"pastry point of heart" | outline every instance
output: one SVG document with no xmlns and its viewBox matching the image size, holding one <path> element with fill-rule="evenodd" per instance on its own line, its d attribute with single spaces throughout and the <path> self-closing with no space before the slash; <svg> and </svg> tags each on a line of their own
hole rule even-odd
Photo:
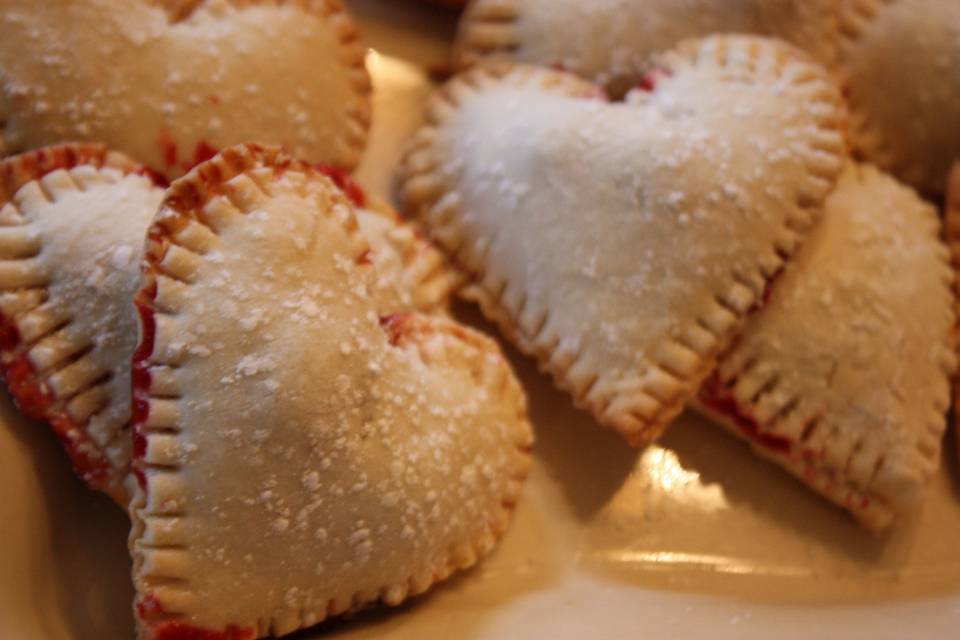
<svg viewBox="0 0 960 640">
<path fill-rule="evenodd" d="M 68 144 L 37 150 L 0 161 L 0 364 L 8 387 L 22 413 L 48 422 L 65 445 L 76 471 L 89 485 L 107 492 L 120 502 L 125 503 L 130 456 L 129 433 L 130 403 L 129 368 L 136 337 L 136 318 L 129 301 L 138 285 L 138 263 L 145 230 L 164 194 L 142 166 L 120 154 L 92 144 Z"/>
<path fill-rule="evenodd" d="M 567 74 L 543 68 L 504 64 L 477 68 L 453 79 L 429 102 L 427 125 L 413 138 L 401 170 L 400 186 L 405 205 L 473 283 L 466 292 L 516 345 L 535 358 L 578 403 L 636 445 L 651 441 L 683 408 L 752 310 L 761 305 L 769 284 L 804 237 L 841 170 L 844 156 L 842 103 L 825 70 L 788 45 L 757 37 L 741 36 L 689 41 L 659 58 L 647 91 L 633 91 L 624 102 L 609 103 L 597 87 Z"/>
<path fill-rule="evenodd" d="M 863 525 L 878 531 L 886 528 L 895 517 L 917 506 L 938 465 L 950 396 L 949 384 L 956 367 L 956 321 L 953 274 L 935 208 L 922 200 L 913 190 L 871 166 L 849 164 L 826 204 L 823 217 L 778 281 L 766 306 L 751 318 L 738 341 L 700 391 L 698 405 L 749 442 L 760 455 L 779 464 L 837 504 L 851 511 Z"/>
<path fill-rule="evenodd" d="M 764 0 L 700 0 L 678 2 L 674 0 L 605 0 L 602 4 L 568 0 L 475 0 L 468 8 L 461 22 L 454 52 L 455 65 L 462 69 L 482 61 L 500 58 L 563 69 L 592 79 L 618 94 L 638 85 L 656 54 L 686 39 L 720 33 L 749 33 L 783 38 L 806 50 L 824 64 L 831 65 L 835 62 L 838 21 L 836 0 L 790 0 L 775 2 Z"/>
<path fill-rule="evenodd" d="M 350 169 L 356 166 L 365 146 L 370 117 L 370 83 L 364 64 L 365 52 L 352 19 L 339 0 L 226 0 L 217 2 L 128 0 L 91 1 L 57 0 L 0 0 L 0 70 L 0 148 L 9 153 L 67 140 L 97 140 L 123 152 L 172 179 L 227 146 L 251 140 L 277 144 L 310 161 Z"/>
<path fill-rule="evenodd" d="M 960 72 L 960 26 L 960 3 L 940 0 L 847 0 L 841 3 L 841 28 L 840 67 L 851 112 L 851 139 L 856 153 L 925 193 L 941 197 L 950 166 L 960 153 Z"/>
<path fill-rule="evenodd" d="M 409 313 L 392 294 L 380 294 L 366 242 L 348 200 L 320 172 L 275 150 L 250 145 L 228 149 L 172 185 L 148 235 L 142 286 L 135 299 L 140 313 L 140 344 L 134 358 L 135 434 L 134 468 L 140 483 L 132 504 L 131 542 L 141 638 L 252 637 L 284 634 L 378 601 L 396 604 L 483 557 L 504 531 L 530 465 L 531 431 L 520 386 L 492 340 L 442 317 Z"/>
</svg>

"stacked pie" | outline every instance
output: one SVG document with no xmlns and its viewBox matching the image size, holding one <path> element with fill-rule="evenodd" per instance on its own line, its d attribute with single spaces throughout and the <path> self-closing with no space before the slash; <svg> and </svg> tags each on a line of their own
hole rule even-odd
<svg viewBox="0 0 960 640">
<path fill-rule="evenodd" d="M 354 22 L 338 0 L 294 1 L 0 0 L 0 286 L 0 370 L 21 412 L 47 422 L 62 441 L 79 476 L 129 510 L 138 631 L 144 640 L 251 639 L 291 632 L 378 602 L 396 604 L 482 559 L 504 532 L 530 466 L 532 437 L 523 390 L 493 339 L 452 319 L 447 306 L 455 293 L 472 302 L 584 409 L 635 447 L 653 443 L 685 408 L 699 410 L 878 533 L 918 506 L 939 463 L 956 362 L 956 267 L 960 256 L 960 154 L 960 6 L 938 0 L 604 0 L 476 0 L 467 7 L 453 52 L 457 72 L 426 104 L 426 124 L 412 139 L 397 174 L 397 199 L 415 227 L 352 182 L 370 124 L 370 87 Z"/>
</svg>

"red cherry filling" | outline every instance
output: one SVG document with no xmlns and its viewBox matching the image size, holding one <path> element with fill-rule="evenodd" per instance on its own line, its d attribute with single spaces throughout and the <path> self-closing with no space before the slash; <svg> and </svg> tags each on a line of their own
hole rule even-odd
<svg viewBox="0 0 960 640">
<path fill-rule="evenodd" d="M 201 628 L 178 622 L 163 622 L 151 627 L 151 636 L 153 640 L 252 640 L 256 635 L 254 629 L 238 627 L 231 625 L 222 630 L 213 630 Z M 144 621 L 162 616 L 166 613 L 161 605 L 152 594 L 148 594 L 136 604 L 137 617 Z"/>
<path fill-rule="evenodd" d="M 176 622 L 168 622 L 160 625 L 153 630 L 153 640 L 252 640 L 255 636 L 254 630 L 241 628 L 231 625 L 221 631 L 210 630 L 191 626 Z"/>
<path fill-rule="evenodd" d="M 191 168 L 214 157 L 219 152 L 216 148 L 212 146 L 205 140 L 201 140 L 196 146 L 194 153 L 193 162 Z"/>
<path fill-rule="evenodd" d="M 349 172 L 341 168 L 334 167 L 327 165 L 316 165 L 316 169 L 322 174 L 330 178 L 352 202 L 356 207 L 364 207 L 367 199 L 364 190 L 352 178 Z"/>
<path fill-rule="evenodd" d="M 393 346 L 397 346 L 411 317 L 409 313 L 396 313 L 380 317 L 380 325 L 388 335 L 389 343 Z"/>
<path fill-rule="evenodd" d="M 655 91 L 659 81 L 672 75 L 672 72 L 663 68 L 655 67 L 644 74 L 638 86 L 639 89 L 649 92 Z"/>
<path fill-rule="evenodd" d="M 149 416 L 149 405 L 148 396 L 151 378 L 146 362 L 153 352 L 156 334 L 156 322 L 153 305 L 157 292 L 156 282 L 153 282 L 138 293 L 134 301 L 140 324 L 140 340 L 133 357 L 132 372 L 132 385 L 133 399 L 132 414 L 133 436 L 132 470 L 141 488 L 146 492 L 146 478 L 140 462 L 146 454 L 147 442 L 143 429 Z"/>
<path fill-rule="evenodd" d="M 163 129 L 157 134 L 156 143 L 163 158 L 164 165 L 167 170 L 175 169 L 178 165 L 186 172 L 198 164 L 215 156 L 218 150 L 205 140 L 201 139 L 195 146 L 192 157 L 187 157 L 181 164 L 179 149 L 177 143 L 169 131 Z"/>
<path fill-rule="evenodd" d="M 792 450 L 792 442 L 782 437 L 764 432 L 759 422 L 751 415 L 749 411 L 738 402 L 730 389 L 721 382 L 718 376 L 714 374 L 704 382 L 698 395 L 699 401 L 710 410 L 727 417 L 743 434 L 749 440 L 763 447 L 782 454 L 789 455 Z"/>
</svg>

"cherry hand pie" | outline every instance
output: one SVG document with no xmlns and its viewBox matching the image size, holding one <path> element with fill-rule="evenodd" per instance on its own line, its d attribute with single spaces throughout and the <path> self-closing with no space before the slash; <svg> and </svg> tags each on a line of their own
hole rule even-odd
<svg viewBox="0 0 960 640">
<path fill-rule="evenodd" d="M 0 155 L 65 140 L 90 140 L 107 143 L 172 179 L 225 146 L 254 139 L 281 145 L 310 161 L 350 169 L 356 165 L 365 144 L 370 112 L 368 78 L 356 29 L 339 0 L 73 0 L 0 0 Z"/>
<path fill-rule="evenodd" d="M 559 67 L 590 78 L 617 92 L 636 86 L 650 65 L 653 54 L 668 49 L 684 39 L 720 33 L 749 33 L 781 37 L 803 48 L 825 64 L 833 64 L 835 57 L 837 20 L 835 0 L 592 0 L 475 0 L 468 9 L 461 23 L 455 50 L 455 63 L 462 68 L 489 57 L 508 57 L 517 61 Z"/>
<path fill-rule="evenodd" d="M 401 311 L 375 294 L 367 240 L 360 234 L 348 201 L 318 172 L 273 150 L 247 146 L 228 149 L 173 183 L 148 235 L 142 288 L 136 296 L 142 337 L 134 359 L 135 435 L 134 466 L 140 485 L 131 507 L 134 522 L 131 539 L 141 638 L 250 638 L 287 633 L 379 600 L 396 604 L 486 554 L 505 527 L 530 463 L 531 432 L 520 387 L 494 342 L 445 318 Z"/>
<path fill-rule="evenodd" d="M 846 80 L 851 113 L 851 136 L 856 152 L 924 192 L 935 195 L 942 195 L 949 165 L 960 156 L 960 56 L 960 3 L 955 0 L 843 0 L 841 16 L 842 35 L 840 53 L 841 68 Z"/>
<path fill-rule="evenodd" d="M 893 178 L 868 165 L 849 165 L 828 200 L 820 222 L 778 281 L 767 304 L 749 322 L 741 337 L 697 396 L 700 406 L 750 443 L 759 454 L 778 463 L 831 500 L 851 511 L 864 525 L 877 530 L 885 528 L 898 513 L 916 505 L 939 462 L 947 408 L 950 401 L 949 380 L 955 368 L 954 333 L 956 323 L 952 273 L 936 210 Z"/>
<path fill-rule="evenodd" d="M 649 78 L 650 91 L 633 91 L 623 103 L 608 103 L 598 88 L 571 75 L 538 67 L 500 65 L 478 68 L 453 79 L 430 102 L 428 123 L 416 136 L 405 159 L 401 183 L 406 204 L 457 266 L 476 282 L 468 292 L 511 339 L 600 420 L 637 445 L 655 438 L 693 395 L 723 349 L 736 337 L 748 313 L 761 302 L 768 285 L 807 231 L 843 166 L 842 102 L 823 69 L 791 46 L 759 37 L 738 36 L 689 41 L 659 59 L 657 73 Z"/>
<path fill-rule="evenodd" d="M 124 502 L 130 458 L 130 359 L 136 343 L 136 315 L 130 301 L 138 285 L 138 265 L 146 229 L 162 199 L 163 191 L 145 173 L 144 168 L 121 155 L 96 145 L 80 144 L 50 147 L 0 161 L 0 330 L 0 366 L 16 403 L 25 414 L 46 420 L 65 444 L 77 473 L 93 486 Z"/>
</svg>

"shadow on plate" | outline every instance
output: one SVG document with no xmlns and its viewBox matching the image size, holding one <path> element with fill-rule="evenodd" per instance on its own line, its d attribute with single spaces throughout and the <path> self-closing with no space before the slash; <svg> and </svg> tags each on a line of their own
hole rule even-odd
<svg viewBox="0 0 960 640">
<path fill-rule="evenodd" d="M 502 347 L 527 394 L 529 415 L 536 433 L 535 455 L 548 471 L 552 479 L 562 486 L 566 499 L 578 520 L 587 521 L 599 511 L 621 487 L 630 475 L 641 452 L 631 447 L 616 433 L 599 425 L 588 413 L 575 408 L 569 395 L 555 387 L 548 376 L 538 371 L 532 358 L 525 357 L 510 345 L 500 341 Z M 499 333 L 494 326 L 485 320 L 474 305 L 458 302 L 453 310 L 457 319 L 499 339 Z"/>
<path fill-rule="evenodd" d="M 51 430 L 43 423 L 26 419 L 19 414 L 8 395 L 4 392 L 0 397 L 0 428 L 7 428 L 22 445 L 34 469 L 48 521 L 49 540 L 37 547 L 49 550 L 50 558 L 37 558 L 37 580 L 51 580 L 58 606 L 52 608 L 49 602 L 35 602 L 38 611 L 61 617 L 71 639 L 96 639 L 132 636 L 134 627 L 132 610 L 133 590 L 130 579 L 130 562 L 127 550 L 128 519 L 122 509 L 106 496 L 88 489 L 73 473 L 68 458 Z"/>
<path fill-rule="evenodd" d="M 734 510 L 750 510 L 771 521 L 779 528 L 788 530 L 821 546 L 833 548 L 848 558 L 870 565 L 891 551 L 890 538 L 874 535 L 862 528 L 844 511 L 813 492 L 778 466 L 755 455 L 748 445 L 702 417 L 688 412 L 679 424 L 668 430 L 659 444 L 674 451 L 683 467 L 696 471 L 704 484 L 717 483 L 722 487 L 727 500 Z"/>
</svg>

